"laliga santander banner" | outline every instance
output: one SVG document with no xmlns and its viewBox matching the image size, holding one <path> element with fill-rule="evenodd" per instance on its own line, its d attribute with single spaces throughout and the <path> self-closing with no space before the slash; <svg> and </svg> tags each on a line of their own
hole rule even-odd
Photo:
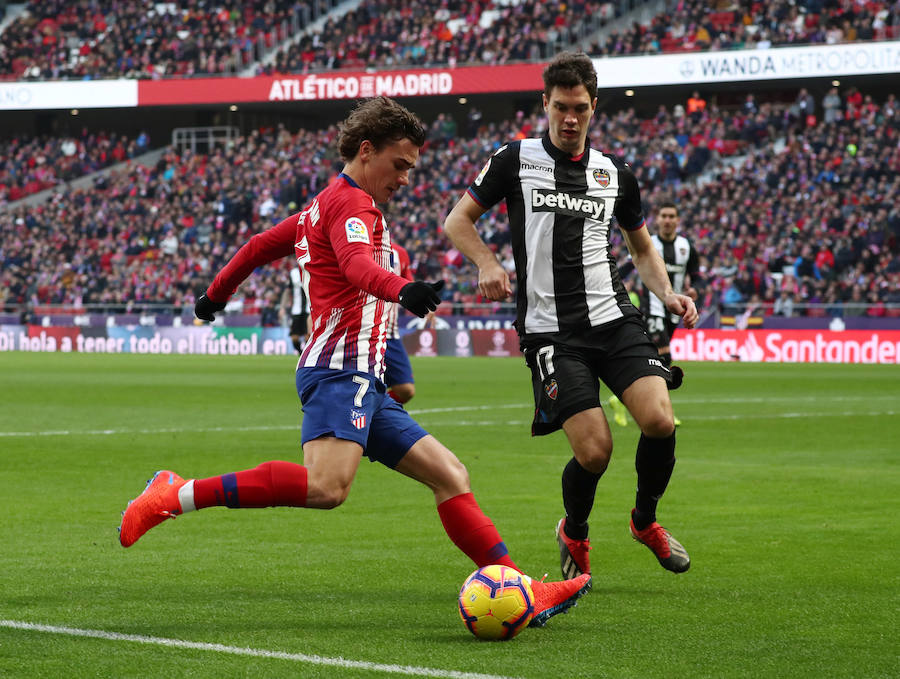
<svg viewBox="0 0 900 679">
<path fill-rule="evenodd" d="M 439 95 L 460 95 L 497 92 L 538 91 L 542 88 L 541 75 L 544 65 L 539 63 L 480 67 L 438 68 L 367 72 L 338 71 L 331 73 L 240 78 L 214 78 L 179 80 L 139 81 L 138 86 L 138 106 L 262 102 L 275 103 L 353 99 L 377 96 L 401 97 Z"/>
<path fill-rule="evenodd" d="M 736 360 L 756 362 L 900 364 L 900 331 L 873 331 L 851 330 L 838 332 L 813 330 L 686 330 L 679 327 L 670 343 L 673 360 L 692 361 L 727 361 Z"/>
</svg>

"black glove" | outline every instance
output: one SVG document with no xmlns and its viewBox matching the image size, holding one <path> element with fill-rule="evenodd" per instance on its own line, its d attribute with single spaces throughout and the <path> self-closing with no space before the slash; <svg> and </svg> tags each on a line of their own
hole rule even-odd
<svg viewBox="0 0 900 679">
<path fill-rule="evenodd" d="M 209 299 L 206 294 L 202 294 L 196 301 L 194 310 L 195 316 L 199 319 L 210 322 L 215 320 L 215 313 L 224 310 L 226 303 L 215 302 Z"/>
<path fill-rule="evenodd" d="M 421 318 L 425 317 L 429 311 L 434 311 L 441 300 L 438 294 L 444 287 L 444 281 L 440 280 L 434 283 L 428 283 L 421 281 L 410 282 L 401 289 L 399 296 L 399 303 L 413 314 Z"/>
<path fill-rule="evenodd" d="M 673 365 L 670 368 L 672 376 L 670 381 L 667 385 L 669 390 L 674 390 L 679 388 L 682 384 L 684 376 L 683 369 L 677 366 Z"/>
</svg>

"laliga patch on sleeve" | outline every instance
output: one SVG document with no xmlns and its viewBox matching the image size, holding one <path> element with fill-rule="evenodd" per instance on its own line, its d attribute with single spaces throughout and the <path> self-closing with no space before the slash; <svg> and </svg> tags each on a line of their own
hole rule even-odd
<svg viewBox="0 0 900 679">
<path fill-rule="evenodd" d="M 359 217 L 350 217 L 345 223 L 345 227 L 347 242 L 351 243 L 355 242 L 370 243 L 368 231 L 364 222 Z"/>
</svg>

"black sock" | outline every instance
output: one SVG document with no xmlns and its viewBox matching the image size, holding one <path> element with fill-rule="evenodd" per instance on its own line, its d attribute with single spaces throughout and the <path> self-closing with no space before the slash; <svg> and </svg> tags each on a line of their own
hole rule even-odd
<svg viewBox="0 0 900 679">
<path fill-rule="evenodd" d="M 656 520 L 656 507 L 667 486 L 675 465 L 675 432 L 665 438 L 650 438 L 642 434 L 637 449 L 635 463 L 637 474 L 637 491 L 633 518 L 637 529 L 641 531 Z"/>
<path fill-rule="evenodd" d="M 588 525 L 587 521 L 593 505 L 597 484 L 603 473 L 593 473 L 581 466 L 573 456 L 562 473 L 562 483 L 563 499 L 566 516 L 564 531 L 569 538 L 576 540 L 583 540 L 588 538 Z"/>
</svg>

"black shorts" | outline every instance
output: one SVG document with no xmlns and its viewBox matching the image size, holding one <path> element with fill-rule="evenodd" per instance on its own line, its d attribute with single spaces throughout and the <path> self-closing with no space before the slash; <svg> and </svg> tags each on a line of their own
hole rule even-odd
<svg viewBox="0 0 900 679">
<path fill-rule="evenodd" d="M 308 313 L 302 313 L 298 315 L 292 315 L 292 319 L 289 334 L 293 336 L 305 336 L 307 332 L 307 325 Z"/>
<path fill-rule="evenodd" d="M 644 321 L 647 333 L 657 348 L 664 348 L 669 346 L 672 337 L 678 324 L 673 322 L 667 314 L 666 316 L 647 316 Z"/>
<path fill-rule="evenodd" d="M 543 435 L 557 431 L 568 418 L 587 409 L 600 407 L 599 379 L 619 398 L 632 383 L 642 377 L 656 375 L 671 383 L 671 373 L 663 364 L 657 349 L 638 318 L 629 318 L 605 331 L 594 334 L 596 340 L 591 347 L 580 347 L 549 342 L 528 348 L 525 352 L 526 362 L 532 372 L 535 412 L 532 428 L 532 436 Z"/>
</svg>

